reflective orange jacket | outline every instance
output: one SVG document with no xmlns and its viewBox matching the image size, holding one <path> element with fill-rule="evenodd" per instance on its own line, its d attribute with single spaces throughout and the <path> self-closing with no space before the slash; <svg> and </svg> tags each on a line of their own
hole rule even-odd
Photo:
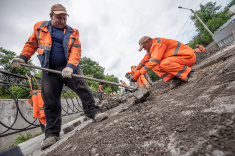
<svg viewBox="0 0 235 156">
<path fill-rule="evenodd" d="M 150 86 L 146 79 L 144 75 L 142 75 L 138 78 L 139 86 L 141 87 L 150 88 Z"/>
<path fill-rule="evenodd" d="M 102 87 L 100 88 L 99 86 L 98 91 L 99 92 L 103 93 Z"/>
<path fill-rule="evenodd" d="M 156 66 L 162 60 L 168 57 L 175 56 L 188 56 L 189 58 L 193 56 L 194 54 L 194 50 L 188 46 L 179 42 L 175 40 L 163 38 L 155 38 L 152 40 L 152 44 L 149 54 L 148 51 L 137 67 L 137 69 L 141 71 L 139 72 L 143 75 Z"/>
<path fill-rule="evenodd" d="M 38 54 L 38 57 L 40 61 L 42 67 L 47 68 L 49 68 L 49 62 L 50 52 L 52 44 L 51 33 L 52 30 L 51 21 L 43 21 L 35 24 L 33 33 L 29 38 L 24 47 L 19 57 L 23 59 L 24 59 L 26 63 L 37 50 Z M 67 25 L 64 29 L 63 47 L 65 52 L 65 56 L 67 61 L 67 67 L 70 67 L 74 69 L 79 68 L 79 63 L 81 56 L 81 44 L 79 41 L 79 34 L 78 30 L 72 28 Z"/>
<path fill-rule="evenodd" d="M 39 90 L 32 90 L 32 100 L 33 104 L 31 104 L 29 100 L 27 101 L 32 105 L 33 105 L 33 118 L 38 118 L 42 124 L 46 124 L 46 121 L 44 111 L 43 104 L 44 104 L 43 100 L 41 96 L 41 91 Z"/>
<path fill-rule="evenodd" d="M 199 45 L 199 47 L 195 49 L 195 52 L 200 52 L 205 51 L 205 48 L 201 45 Z"/>
<path fill-rule="evenodd" d="M 124 81 L 120 82 L 124 85 L 127 85 Z"/>
</svg>

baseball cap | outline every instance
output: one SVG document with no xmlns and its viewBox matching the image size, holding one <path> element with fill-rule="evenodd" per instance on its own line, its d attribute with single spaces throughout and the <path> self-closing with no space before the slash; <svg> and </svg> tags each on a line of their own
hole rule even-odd
<svg viewBox="0 0 235 156">
<path fill-rule="evenodd" d="M 152 39 L 152 38 L 148 36 L 144 36 L 139 40 L 139 44 L 140 46 L 139 50 L 140 52 L 143 48 L 143 46 L 144 42 L 145 42 L 150 39 Z"/>
<path fill-rule="evenodd" d="M 55 13 L 56 14 L 62 14 L 63 13 L 68 15 L 69 16 L 67 13 L 66 9 L 63 5 L 59 4 L 56 4 L 51 7 L 51 12 Z"/>
</svg>

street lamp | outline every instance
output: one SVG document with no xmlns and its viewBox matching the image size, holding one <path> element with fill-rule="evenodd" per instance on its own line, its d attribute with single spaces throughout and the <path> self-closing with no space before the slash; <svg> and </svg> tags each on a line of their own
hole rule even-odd
<svg viewBox="0 0 235 156">
<path fill-rule="evenodd" d="M 186 9 L 192 11 L 192 12 L 195 16 L 201 23 L 210 34 L 213 38 L 214 35 L 213 34 L 209 29 L 198 16 L 192 9 L 184 8 L 180 6 L 177 7 L 181 9 Z"/>
</svg>

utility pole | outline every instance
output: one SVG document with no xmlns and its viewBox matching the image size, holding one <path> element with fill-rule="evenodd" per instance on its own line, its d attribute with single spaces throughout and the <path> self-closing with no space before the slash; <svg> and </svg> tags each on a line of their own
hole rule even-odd
<svg viewBox="0 0 235 156">
<path fill-rule="evenodd" d="M 213 34 L 209 29 L 198 16 L 192 9 L 184 8 L 180 6 L 177 7 L 181 9 L 186 9 L 192 11 L 192 12 L 195 16 L 205 28 L 213 38 L 214 35 Z"/>
</svg>

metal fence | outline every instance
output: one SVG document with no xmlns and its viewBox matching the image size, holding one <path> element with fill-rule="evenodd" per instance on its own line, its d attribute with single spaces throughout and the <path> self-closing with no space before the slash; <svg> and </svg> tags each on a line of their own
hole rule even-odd
<svg viewBox="0 0 235 156">
<path fill-rule="evenodd" d="M 41 126 L 43 132 L 43 125 L 38 122 L 38 119 L 33 119 L 33 117 L 29 120 L 25 113 L 23 113 L 22 109 L 19 105 L 20 98 L 22 93 L 30 95 L 30 88 L 27 77 L 15 74 L 10 73 L 0 69 L 0 92 L 1 90 L 0 97 L 4 94 L 9 96 L 11 100 L 15 104 L 14 108 L 16 111 L 14 117 L 15 118 L 11 120 L 11 125 L 4 123 L 4 122 L 1 117 L 0 126 L 0 138 L 6 136 L 36 128 Z M 83 111 L 80 99 L 79 98 L 75 92 L 74 92 L 69 88 L 65 86 L 64 87 L 62 93 L 62 100 L 64 101 L 65 105 L 62 106 L 62 117 L 78 113 Z M 17 86 L 18 90 L 17 95 L 15 96 L 11 89 L 11 88 L 15 86 Z M 20 125 L 16 126 L 18 121 L 23 119 L 27 124 L 21 125 L 20 129 L 19 126 Z M 98 97 L 99 96 L 99 92 L 92 91 L 94 97 Z M 35 77 L 39 83 L 40 85 L 41 79 L 42 78 L 36 77 Z M 3 108 L 3 103 L 0 103 L 0 108 Z M 34 83 L 33 85 L 38 85 Z"/>
</svg>

